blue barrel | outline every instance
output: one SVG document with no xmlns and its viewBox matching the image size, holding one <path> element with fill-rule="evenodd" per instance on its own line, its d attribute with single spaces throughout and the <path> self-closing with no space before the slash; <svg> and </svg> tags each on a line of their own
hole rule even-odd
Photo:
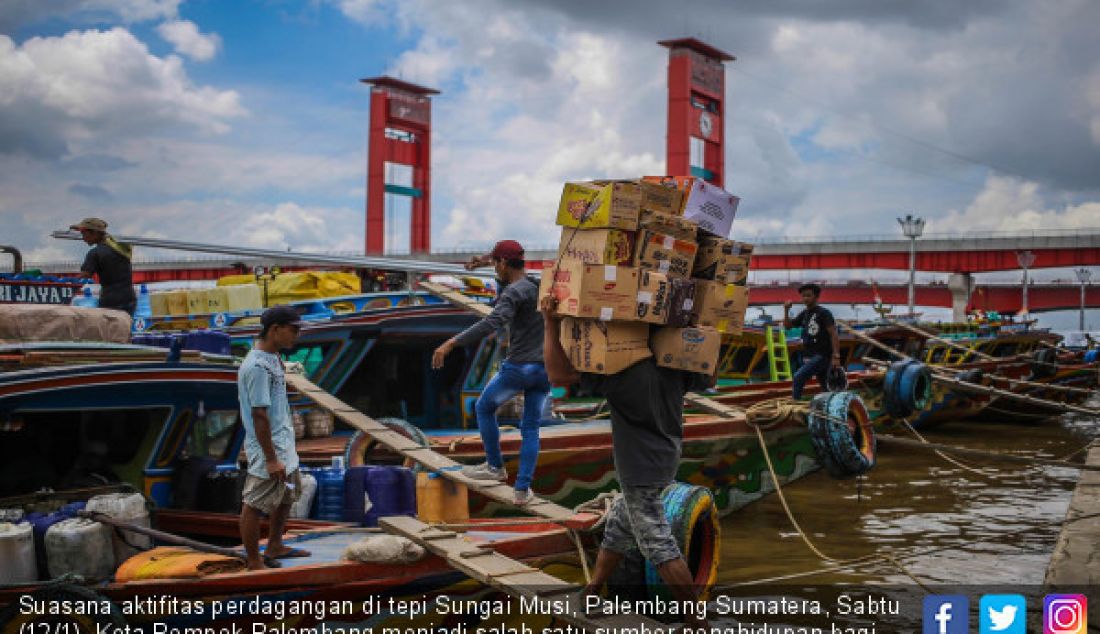
<svg viewBox="0 0 1100 634">
<path fill-rule="evenodd" d="M 1085 363 L 1093 363 L 1100 359 L 1100 350 L 1096 349 L 1092 349 L 1085 352 L 1083 359 Z"/>
<path fill-rule="evenodd" d="M 79 501 L 64 505 L 57 511 L 47 514 L 37 512 L 28 514 L 24 519 L 32 525 L 35 544 L 35 550 L 40 580 L 49 580 L 47 555 L 44 540 L 47 530 L 55 524 L 76 516 L 76 512 L 85 508 L 85 501 Z"/>
<path fill-rule="evenodd" d="M 377 526 L 379 517 L 399 515 L 416 516 L 416 497 L 415 474 L 409 468 L 393 466 L 356 466 L 348 469 L 345 475 L 344 504 L 344 521 L 355 522 L 363 526 Z"/>
<path fill-rule="evenodd" d="M 317 490 L 313 517 L 320 520 L 335 521 L 343 521 L 344 495 L 344 470 L 331 467 L 322 468 L 309 470 L 314 476 L 317 481 Z"/>
</svg>

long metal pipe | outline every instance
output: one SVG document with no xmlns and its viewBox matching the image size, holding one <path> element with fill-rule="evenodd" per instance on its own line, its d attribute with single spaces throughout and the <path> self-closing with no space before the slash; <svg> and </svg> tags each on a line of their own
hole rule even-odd
<svg viewBox="0 0 1100 634">
<path fill-rule="evenodd" d="M 197 243 L 131 236 L 114 236 L 117 240 L 137 246 L 166 249 L 262 258 L 283 261 L 295 261 L 392 271 L 485 277 L 491 275 L 485 272 L 467 271 L 463 265 L 400 259 L 396 258 L 332 255 L 260 249 L 232 246 Z M 54 231 L 51 236 L 58 239 L 81 240 L 80 234 L 72 231 Z"/>
<path fill-rule="evenodd" d="M 17 274 L 23 272 L 23 261 L 21 253 L 15 246 L 0 245 L 0 253 L 10 253 L 13 257 L 13 272 Z"/>
</svg>

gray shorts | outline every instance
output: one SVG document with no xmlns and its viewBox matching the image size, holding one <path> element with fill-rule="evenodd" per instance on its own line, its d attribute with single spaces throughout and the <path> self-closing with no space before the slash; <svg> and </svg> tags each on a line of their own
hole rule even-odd
<svg viewBox="0 0 1100 634">
<path fill-rule="evenodd" d="M 622 495 L 615 499 L 608 516 L 601 547 L 622 555 L 629 555 L 637 551 L 655 567 L 682 556 L 665 514 L 661 496 L 665 487 L 624 487 Z"/>
<path fill-rule="evenodd" d="M 302 487 L 299 469 L 289 474 L 285 483 L 280 483 L 273 479 L 257 477 L 251 474 L 247 475 L 242 494 L 242 503 L 266 514 L 271 515 L 278 507 L 283 505 L 290 506 L 300 498 Z"/>
</svg>

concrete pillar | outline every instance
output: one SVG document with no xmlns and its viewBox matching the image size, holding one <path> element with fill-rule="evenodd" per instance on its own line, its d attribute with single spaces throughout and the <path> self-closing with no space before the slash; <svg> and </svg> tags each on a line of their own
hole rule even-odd
<svg viewBox="0 0 1100 634">
<path fill-rule="evenodd" d="M 968 273 L 954 273 L 949 276 L 948 285 L 952 295 L 952 319 L 956 322 L 966 322 L 966 308 L 974 288 L 974 283 L 973 276 Z"/>
</svg>

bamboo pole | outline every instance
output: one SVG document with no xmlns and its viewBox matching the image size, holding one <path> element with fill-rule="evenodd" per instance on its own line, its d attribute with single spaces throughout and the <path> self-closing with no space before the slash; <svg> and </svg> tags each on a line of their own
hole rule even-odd
<svg viewBox="0 0 1100 634">
<path fill-rule="evenodd" d="M 948 346 L 974 355 L 985 360 L 997 360 L 993 356 L 939 337 L 933 334 L 906 323 L 884 318 L 889 323 Z"/>
<path fill-rule="evenodd" d="M 148 536 L 162 542 L 191 548 L 198 551 L 246 560 L 245 554 L 236 550 L 205 543 L 162 531 L 125 522 L 99 512 L 81 510 L 77 512 L 77 516 L 98 522 L 115 528 Z M 265 564 L 272 568 L 281 566 L 278 561 L 264 555 Z"/>
</svg>

